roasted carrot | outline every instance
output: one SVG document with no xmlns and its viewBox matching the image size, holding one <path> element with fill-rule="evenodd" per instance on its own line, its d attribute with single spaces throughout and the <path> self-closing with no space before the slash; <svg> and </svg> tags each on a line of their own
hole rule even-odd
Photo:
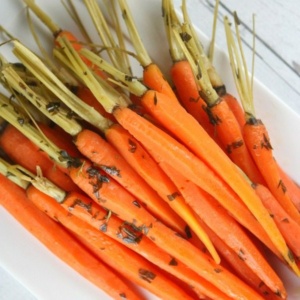
<svg viewBox="0 0 300 300">
<path fill-rule="evenodd" d="M 158 121 L 165 124 L 176 135 L 175 128 L 183 134 L 185 139 L 196 129 L 199 134 L 196 139 L 194 134 L 186 143 L 196 151 L 201 152 L 206 152 L 210 157 L 214 154 L 213 160 L 214 168 L 219 174 L 221 170 L 223 180 L 227 182 L 230 186 L 234 186 L 236 194 L 240 197 L 253 214 L 259 221 L 264 229 L 278 249 L 296 272 L 298 272 L 294 261 L 290 260 L 289 255 L 289 251 L 281 234 L 265 208 L 246 180 L 237 171 L 236 167 L 208 135 L 202 127 L 197 122 L 194 118 L 187 114 L 181 105 L 175 105 L 176 102 L 171 100 L 165 95 L 153 91 L 147 90 L 137 82 L 128 81 L 124 75 L 116 70 L 110 65 L 89 51 L 85 49 L 81 52 L 97 65 L 123 82 L 135 92 L 139 91 L 143 96 L 140 101 Z M 212 183 L 222 184 L 223 188 L 227 185 L 203 162 L 190 152 L 182 145 L 170 136 L 142 118 L 124 106 L 114 105 L 102 97 L 98 99 L 108 111 L 112 111 L 117 121 L 142 143 L 150 153 L 157 161 L 164 160 L 169 161 L 173 155 L 172 164 L 176 163 L 176 169 L 181 172 L 184 171 L 189 179 L 210 193 L 219 201 L 224 200 L 224 189 L 217 189 L 211 186 Z M 183 121 L 186 125 L 184 128 L 179 120 Z M 213 180 L 207 180 L 208 176 L 212 176 Z M 176 121 L 178 126 L 173 126 Z M 244 224 L 244 218 L 240 218 Z M 182 120 L 183 115 L 187 118 Z M 203 139 L 198 138 L 203 135 Z M 199 142 L 202 146 L 200 150 Z M 204 176 L 203 180 L 199 179 Z"/>
<path fill-rule="evenodd" d="M 274 294 L 261 280 L 253 271 L 252 269 L 248 267 L 245 263 L 242 263 L 240 257 L 225 243 L 207 226 L 203 223 L 202 225 L 208 233 L 211 239 L 218 250 L 220 254 L 222 259 L 222 263 L 224 264 L 224 260 L 228 264 L 228 268 L 230 269 L 242 279 L 249 285 L 256 290 L 266 299 L 278 300 L 278 295 Z"/>
<path fill-rule="evenodd" d="M 177 231 L 184 235 L 186 234 L 183 229 L 186 227 L 185 223 L 174 213 L 170 210 L 169 205 L 164 202 L 160 197 L 134 170 L 121 155 L 117 152 L 115 148 L 113 147 L 98 134 L 89 130 L 83 130 L 76 136 L 75 143 L 80 152 L 86 157 L 96 164 L 100 168 L 107 173 L 124 187 L 137 197 L 137 200 L 143 202 L 154 215 Z"/>
<path fill-rule="evenodd" d="M 0 191 L 1 195 L 0 202 L 3 207 L 25 228 L 33 235 L 55 255 L 61 260 L 68 265 L 85 278 L 116 299 L 124 299 L 122 293 L 129 293 L 133 299 L 140 299 L 142 298 L 132 291 L 125 282 L 120 280 L 112 270 L 107 267 L 92 255 L 80 244 L 61 226 L 49 218 L 29 201 L 24 190 L 13 183 L 7 178 L 0 173 Z M 104 278 L 103 274 L 107 274 Z"/>
<path fill-rule="evenodd" d="M 297 258 L 300 258 L 300 228 L 299 224 L 292 219 L 281 206 L 273 195 L 268 188 L 262 185 L 257 184 L 253 184 L 253 187 L 272 217 L 273 217 L 278 227 L 285 239 L 288 245 L 293 252 Z"/>
<path fill-rule="evenodd" d="M 300 188 L 298 184 L 281 168 L 283 167 L 278 166 L 279 168 L 280 175 L 290 193 L 291 200 L 294 204 L 300 213 Z"/>
<path fill-rule="evenodd" d="M 70 207 L 70 212 L 64 208 L 51 197 L 38 190 L 37 188 L 30 186 L 27 190 L 28 197 L 40 210 L 44 211 L 52 218 L 86 241 L 93 248 L 102 249 L 98 253 L 103 261 L 121 274 L 135 283 L 147 289 L 159 297 L 163 298 L 170 297 L 173 299 L 191 299 L 188 295 L 173 283 L 167 277 L 162 274 L 160 270 L 150 263 L 124 246 L 114 241 L 99 230 L 92 227 L 87 223 L 70 214 L 72 207 Z M 71 193 L 64 201 L 71 201 L 73 206 L 81 204 L 81 199 L 85 197 L 81 194 Z M 123 297 L 130 297 L 130 290 L 123 291 Z M 102 276 L 106 274 L 104 272 Z"/>
<path fill-rule="evenodd" d="M 216 200 L 193 183 L 187 180 L 185 176 L 175 170 L 165 162 L 162 167 L 179 189 L 184 198 L 188 203 L 211 230 L 219 236 L 235 253 L 240 259 L 246 263 L 249 267 L 274 293 L 285 296 L 286 292 L 282 282 L 252 241 L 241 227 L 228 213 L 224 208 L 220 206 Z"/>
<path fill-rule="evenodd" d="M 285 183 L 281 177 L 277 162 L 276 161 L 273 156 L 273 150 L 267 130 L 262 121 L 257 119 L 253 116 L 248 118 L 243 130 L 243 134 L 247 145 L 256 163 L 264 177 L 270 190 L 280 204 L 293 219 L 300 225 L 300 214 L 293 202 L 292 202 L 289 191 L 287 189 Z"/>
<path fill-rule="evenodd" d="M 67 174 L 67 171 L 63 172 L 46 154 L 46 153 L 33 143 L 18 130 L 12 125 L 8 124 L 1 134 L 0 141 L 0 146 L 12 160 L 16 163 L 21 165 L 32 172 L 36 172 L 36 166 L 40 167 L 45 177 L 51 180 L 60 187 L 68 191 L 78 190 L 77 186 L 74 184 Z"/>
<path fill-rule="evenodd" d="M 267 185 L 270 190 L 280 204 L 293 219 L 300 225 L 300 214 L 296 207 L 292 201 L 289 192 L 286 188 L 285 184 L 281 177 L 278 165 L 273 155 L 273 150 L 267 129 L 261 120 L 256 117 L 254 106 L 253 92 L 250 77 L 247 69 L 247 65 L 243 55 L 243 51 L 239 35 L 238 18 L 235 13 L 235 27 L 237 35 L 238 48 L 236 45 L 230 28 L 228 19 L 225 19 L 225 25 L 228 48 L 235 82 L 240 96 L 245 113 L 246 122 L 243 128 L 243 134 L 245 142 L 256 164 L 264 178 Z M 237 69 L 241 73 L 241 77 L 236 75 Z"/>
<path fill-rule="evenodd" d="M 175 259 L 154 244 L 153 242 L 140 232 L 132 225 L 122 221 L 116 216 L 104 210 L 92 200 L 83 195 L 79 195 L 75 193 L 70 195 L 63 201 L 62 206 L 66 208 L 69 212 L 90 224 L 97 229 L 99 229 L 112 238 L 120 242 L 134 251 L 138 253 L 159 267 L 185 282 L 199 293 L 206 295 L 214 299 L 228 298 L 203 278 L 202 278 L 185 266 L 179 261 Z"/>
<path fill-rule="evenodd" d="M 62 101 L 68 105 L 71 109 L 75 111 L 86 120 L 91 122 L 96 127 L 103 131 L 111 125 L 111 123 L 101 115 L 92 110 L 90 113 L 91 108 L 87 107 L 79 100 L 74 98 L 70 93 L 52 73 L 47 70 L 40 60 L 35 56 L 26 48 L 17 42 L 16 54 L 22 58 L 22 61 L 30 71 L 34 74 L 56 95 L 61 98 L 65 92 L 65 96 Z M 82 61 L 71 45 L 69 45 L 66 41 L 63 48 L 66 52 L 67 56 L 72 56 L 71 62 L 77 65 L 77 69 L 82 69 L 86 70 L 81 74 L 88 74 L 82 77 L 83 81 L 88 80 L 88 86 L 93 89 L 93 94 L 96 90 L 96 95 L 101 98 L 108 100 L 109 105 L 119 103 L 120 106 L 124 106 L 124 102 L 117 91 L 103 82 L 105 88 L 104 91 L 101 85 L 99 85 L 98 81 L 92 80 L 92 75 L 90 71 Z M 183 201 L 175 203 L 180 205 L 181 209 L 177 209 L 177 211 L 184 220 L 194 231 L 201 240 L 206 239 L 206 243 L 209 242 L 204 232 L 194 219 L 193 212 L 185 205 Z M 45 77 L 49 77 L 56 84 L 54 85 L 48 80 L 45 81 Z M 213 250 L 213 247 L 210 242 L 208 249 Z M 39 65 L 39 71 L 37 72 L 35 66 Z M 214 257 L 218 260 L 216 253 L 212 253 Z M 138 185 L 134 184 L 130 187 L 137 187 Z M 93 116 L 94 117 L 91 121 L 89 116 Z M 106 93 L 107 93 L 112 97 L 107 97 Z M 103 166 L 107 164 L 102 161 Z M 118 178 L 121 180 L 125 176 Z M 147 204 L 151 207 L 151 202 Z M 78 109 L 82 107 L 82 111 Z M 67 119 L 63 120 L 67 123 Z M 161 219 L 165 219 L 163 215 Z M 118 164 L 117 159 L 115 164 Z M 144 202 L 147 200 L 145 197 Z M 79 133 L 77 130 L 77 136 Z"/>
<path fill-rule="evenodd" d="M 144 210 L 142 206 L 138 205 L 136 200 L 116 183 L 111 179 L 108 181 L 99 170 L 90 167 L 92 166 L 86 162 L 80 168 L 72 168 L 70 172 L 70 176 L 79 187 L 94 200 L 107 209 L 111 211 L 134 226 L 144 233 L 162 248 L 175 258 L 181 261 L 201 276 L 205 276 L 207 280 L 223 291 L 234 298 L 241 292 L 241 287 L 240 282 L 234 284 L 237 291 L 229 291 L 234 285 L 227 286 L 228 281 L 235 281 L 230 274 L 225 275 L 226 271 L 218 265 L 214 263 L 212 259 L 208 256 L 204 254 L 191 244 L 185 240 L 181 238 L 174 232 L 155 219 Z M 242 290 L 247 294 L 251 292 L 243 286 Z M 216 276 L 225 277 L 217 280 L 212 278 Z M 173 246 L 174 242 L 177 246 L 175 250 Z M 126 211 L 122 208 L 126 205 Z M 215 270 L 221 268 L 221 272 Z M 122 199 L 121 203 L 117 199 Z"/>
</svg>

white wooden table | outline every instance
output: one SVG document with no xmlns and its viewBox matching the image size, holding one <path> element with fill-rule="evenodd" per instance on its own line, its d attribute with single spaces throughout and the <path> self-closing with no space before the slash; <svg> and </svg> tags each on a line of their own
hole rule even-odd
<svg viewBox="0 0 300 300">
<path fill-rule="evenodd" d="M 264 0 L 254 0 L 250 1 L 242 0 L 226 0 L 220 6 L 220 19 L 225 15 L 230 15 L 233 10 L 237 11 L 242 24 L 241 31 L 244 41 L 246 51 L 246 55 L 250 62 L 251 52 L 252 35 L 251 30 L 252 14 L 256 14 L 256 35 L 257 33 L 255 76 L 260 81 L 275 94 L 286 102 L 287 105 L 300 114 L 300 12 L 297 0 L 276 0 L 272 1 Z M 213 7 L 214 0 L 187 0 L 191 18 L 196 25 L 206 34 L 210 36 L 211 30 Z M 4 270 L 0 268 L 0 300 L 32 300 L 36 298 L 28 292 L 28 291 L 9 274 Z M 224 31 L 219 21 L 217 36 L 217 45 L 221 48 L 226 49 L 226 45 Z M 182 0 L 174 0 L 178 7 Z"/>
</svg>

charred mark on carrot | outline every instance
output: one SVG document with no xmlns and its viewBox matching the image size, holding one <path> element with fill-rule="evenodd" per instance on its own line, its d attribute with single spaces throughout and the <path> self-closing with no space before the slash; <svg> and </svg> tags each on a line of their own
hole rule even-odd
<svg viewBox="0 0 300 300">
<path fill-rule="evenodd" d="M 126 294 L 125 293 L 121 293 L 119 294 L 122 299 L 127 299 Z"/>
<path fill-rule="evenodd" d="M 142 232 L 135 226 L 134 225 L 127 222 L 124 222 L 119 228 L 119 233 L 118 231 L 117 236 L 118 238 L 123 240 L 123 242 L 130 244 L 138 244 L 141 240 L 143 236 Z"/>
<path fill-rule="evenodd" d="M 261 148 L 266 148 L 267 150 L 271 150 L 273 149 L 271 145 L 270 141 L 264 133 L 263 137 L 263 141 L 261 143 Z"/>
<path fill-rule="evenodd" d="M 132 203 L 137 207 L 140 208 L 141 207 L 140 203 L 136 200 L 135 199 Z"/>
<path fill-rule="evenodd" d="M 74 200 L 72 204 L 68 207 L 68 209 L 70 212 L 76 207 L 74 206 L 78 206 L 82 208 L 88 212 L 91 212 L 92 202 L 88 203 L 83 202 L 81 199 L 78 198 Z"/>
<path fill-rule="evenodd" d="M 285 193 L 286 193 L 287 189 L 283 181 L 281 180 L 280 180 L 277 187 L 280 188 L 281 188 L 282 192 Z"/>
<path fill-rule="evenodd" d="M 137 145 L 133 140 L 129 139 L 128 138 L 129 152 L 134 153 L 135 153 L 136 149 L 137 149 Z"/>
<path fill-rule="evenodd" d="M 187 225 L 186 225 L 184 230 L 187 238 L 188 239 L 192 238 L 192 233 L 190 227 Z"/>
<path fill-rule="evenodd" d="M 152 272 L 148 270 L 140 268 L 139 271 L 139 276 L 144 280 L 150 283 L 155 279 L 156 276 L 157 275 Z"/>
</svg>

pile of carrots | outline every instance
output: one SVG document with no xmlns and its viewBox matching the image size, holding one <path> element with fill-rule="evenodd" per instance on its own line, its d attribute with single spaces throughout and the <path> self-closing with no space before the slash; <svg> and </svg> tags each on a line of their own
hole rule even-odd
<svg viewBox="0 0 300 300">
<path fill-rule="evenodd" d="M 97 1 L 83 0 L 103 43 L 100 51 L 86 33 L 73 3 L 69 1 L 69 12 L 80 26 L 87 40 L 79 40 L 69 31 L 62 29 L 32 0 L 24 0 L 27 6 L 50 30 L 54 36 L 53 51 L 55 60 L 35 54 L 20 41 L 12 39 L 13 52 L 19 61 L 15 64 L 1 59 L 1 81 L 7 92 L 0 95 L 0 118 L 3 119 L 0 137 L 0 204 L 59 258 L 114 299 L 145 299 L 135 286 L 141 286 L 162 299 L 287 299 L 288 295 L 282 280 L 269 262 L 268 255 L 273 256 L 298 276 L 300 275 L 300 188 L 276 162 L 267 129 L 254 112 L 252 87 L 239 38 L 238 18 L 235 14 L 237 42 L 233 37 L 228 18 L 224 20 L 230 57 L 240 101 L 230 94 L 204 50 L 189 19 L 185 0 L 182 4 L 183 22 L 177 15 L 171 0 L 162 0 L 163 16 L 173 64 L 170 71 L 172 81 L 168 82 L 145 48 L 126 1 L 122 0 L 106 2 L 110 20 L 115 30 L 114 35 Z M 120 14 L 125 22 L 134 51 L 127 51 L 120 27 Z M 131 72 L 129 55 L 133 56 L 143 69 L 142 79 Z M 109 59 L 103 58 L 105 50 Z"/>
</svg>

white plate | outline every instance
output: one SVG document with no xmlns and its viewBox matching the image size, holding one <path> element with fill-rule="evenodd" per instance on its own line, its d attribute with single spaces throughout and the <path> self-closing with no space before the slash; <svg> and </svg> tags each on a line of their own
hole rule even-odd
<svg viewBox="0 0 300 300">
<path fill-rule="evenodd" d="M 24 285 L 39 299 L 47 300 L 71 299 L 75 300 L 88 299 L 109 299 L 102 292 L 84 279 L 55 257 L 42 245 L 19 225 L 4 209 L 0 206 L 0 238 L 1 242 L 0 253 L 0 265 Z M 276 158 L 299 184 L 300 180 L 300 156 L 298 152 L 300 147 L 297 131 L 300 127 L 300 117 L 261 84 L 255 80 L 255 95 L 257 115 L 261 117 L 269 129 Z M 170 61 L 161 18 L 160 0 L 142 1 L 130 0 L 130 4 L 144 42 L 152 57 L 166 72 L 170 66 Z M 34 45 L 26 24 L 25 12 L 21 1 L 2 0 L 1 5 L 0 18 L 3 25 L 29 46 Z M 59 23 L 62 28 L 71 29 L 76 33 L 77 31 L 73 23 L 67 18 L 59 0 L 52 1 L 36 0 L 36 2 L 52 16 L 55 21 Z M 300 298 L 300 281 L 283 266 L 273 262 L 272 263 L 283 280 L 288 291 L 290 300 L 296 300 Z M 226 81 L 227 89 L 234 92 L 234 86 L 228 75 L 231 71 L 225 54 L 217 50 L 215 57 L 215 64 L 221 75 Z M 14 58 L 10 53 L 10 46 L 1 47 L 0 52 L 10 59 Z M 43 43 L 49 48 L 51 37 L 49 33 L 48 40 Z M 146 293 L 151 300 L 158 299 L 152 295 Z M 42 31 L 44 35 L 48 33 L 46 29 Z M 80 13 L 85 14 L 84 8 Z"/>
</svg>

